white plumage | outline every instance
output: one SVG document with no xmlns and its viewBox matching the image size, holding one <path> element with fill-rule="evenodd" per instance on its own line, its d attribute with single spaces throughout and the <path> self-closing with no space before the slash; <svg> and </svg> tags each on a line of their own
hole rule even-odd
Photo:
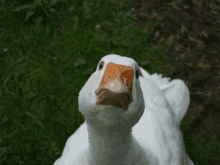
<svg viewBox="0 0 220 165">
<path fill-rule="evenodd" d="M 188 108 L 189 102 L 189 92 L 187 87 L 182 80 L 174 80 L 170 82 L 170 78 L 164 78 L 160 75 L 156 74 L 151 75 L 146 71 L 138 66 L 138 65 L 133 59 L 112 54 L 102 58 L 98 64 L 97 69 L 90 77 L 80 92 L 78 100 L 79 104 L 79 110 L 84 116 L 86 121 L 82 124 L 74 134 L 70 136 L 67 141 L 61 157 L 53 165 L 147 165 L 193 165 L 193 163 L 185 152 L 183 138 L 180 130 L 179 125 Z M 140 70 L 143 76 L 139 76 Z"/>
</svg>

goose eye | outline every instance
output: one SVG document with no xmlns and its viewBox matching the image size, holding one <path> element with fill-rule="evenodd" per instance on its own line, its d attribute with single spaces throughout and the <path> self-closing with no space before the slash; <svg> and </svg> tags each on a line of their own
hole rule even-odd
<svg viewBox="0 0 220 165">
<path fill-rule="evenodd" d="M 140 73 L 138 69 L 136 69 L 135 75 L 137 80 L 138 77 L 139 79 L 139 75 Z"/>
<path fill-rule="evenodd" d="M 104 66 L 104 61 L 101 61 L 98 67 L 98 70 L 101 70 Z"/>
</svg>

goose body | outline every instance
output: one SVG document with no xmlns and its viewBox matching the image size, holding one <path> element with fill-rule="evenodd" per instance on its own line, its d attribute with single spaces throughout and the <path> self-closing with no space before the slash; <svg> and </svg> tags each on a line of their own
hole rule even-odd
<svg viewBox="0 0 220 165">
<path fill-rule="evenodd" d="M 113 54 L 101 58 L 96 70 L 90 77 L 80 92 L 78 97 L 79 107 L 79 111 L 85 116 L 85 121 L 74 134 L 69 137 L 67 141 L 61 157 L 53 165 L 146 165 L 193 165 L 193 163 L 185 152 L 183 137 L 179 127 L 180 123 L 188 108 L 189 102 L 189 92 L 187 87 L 182 80 L 174 80 L 170 82 L 169 78 L 164 78 L 160 75 L 156 74 L 151 75 L 146 71 L 138 66 L 138 65 L 133 59 Z M 139 75 L 141 71 L 143 76 Z"/>
</svg>

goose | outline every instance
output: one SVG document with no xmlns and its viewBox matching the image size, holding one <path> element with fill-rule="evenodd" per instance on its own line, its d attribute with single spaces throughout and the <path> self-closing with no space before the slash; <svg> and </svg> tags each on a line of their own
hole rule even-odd
<svg viewBox="0 0 220 165">
<path fill-rule="evenodd" d="M 161 74 L 156 74 L 151 75 L 145 70 L 138 65 L 136 61 L 131 58 L 113 54 L 104 56 L 99 62 L 96 71 L 92 74 L 79 93 L 78 100 L 79 111 L 84 115 L 85 121 L 77 130 L 76 132 L 69 137 L 66 143 L 61 157 L 55 161 L 54 165 L 195 165 L 186 153 L 182 134 L 180 130 L 180 123 L 188 108 L 189 104 L 189 92 L 187 87 L 183 81 L 179 79 L 174 80 L 170 82 L 170 78 L 162 78 Z"/>
</svg>

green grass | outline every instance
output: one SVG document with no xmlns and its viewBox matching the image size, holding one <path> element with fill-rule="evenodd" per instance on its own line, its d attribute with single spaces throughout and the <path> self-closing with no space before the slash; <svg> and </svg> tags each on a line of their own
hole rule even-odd
<svg viewBox="0 0 220 165">
<path fill-rule="evenodd" d="M 1 0 L 0 5 L 0 68 L 1 72 L 0 99 L 0 137 L 2 140 L 0 143 L 0 160 L 4 159 L 2 164 L 13 165 L 17 164 L 22 165 L 46 165 L 52 164 L 61 154 L 67 138 L 75 131 L 84 120 L 82 116 L 78 111 L 78 93 L 91 74 L 95 70 L 100 58 L 108 54 L 113 53 L 131 57 L 141 61 L 149 61 L 148 65 L 144 67 L 151 73 L 157 72 L 162 73 L 166 76 L 172 76 L 172 72 L 164 71 L 164 67 L 170 65 L 170 59 L 166 56 L 167 48 L 162 45 L 153 45 L 151 42 L 152 32 L 147 25 L 142 29 L 138 28 L 138 22 L 133 16 L 133 12 L 127 5 L 127 1 L 106 1 L 102 0 L 96 1 L 61 1 L 53 6 L 55 13 L 48 13 L 43 10 L 49 10 L 48 6 L 38 6 L 35 14 L 31 16 L 25 21 L 27 10 L 23 12 L 17 11 L 11 11 L 15 8 L 30 2 L 28 1 L 14 1 L 10 2 Z M 192 146 L 186 147 L 188 151 L 192 151 L 190 157 L 198 155 L 196 152 L 201 152 L 196 148 L 203 145 L 195 143 L 192 150 Z M 42 22 L 38 22 L 43 12 Z M 72 6 L 74 10 L 68 13 Z M 186 144 L 193 140 L 186 141 Z"/>
</svg>

